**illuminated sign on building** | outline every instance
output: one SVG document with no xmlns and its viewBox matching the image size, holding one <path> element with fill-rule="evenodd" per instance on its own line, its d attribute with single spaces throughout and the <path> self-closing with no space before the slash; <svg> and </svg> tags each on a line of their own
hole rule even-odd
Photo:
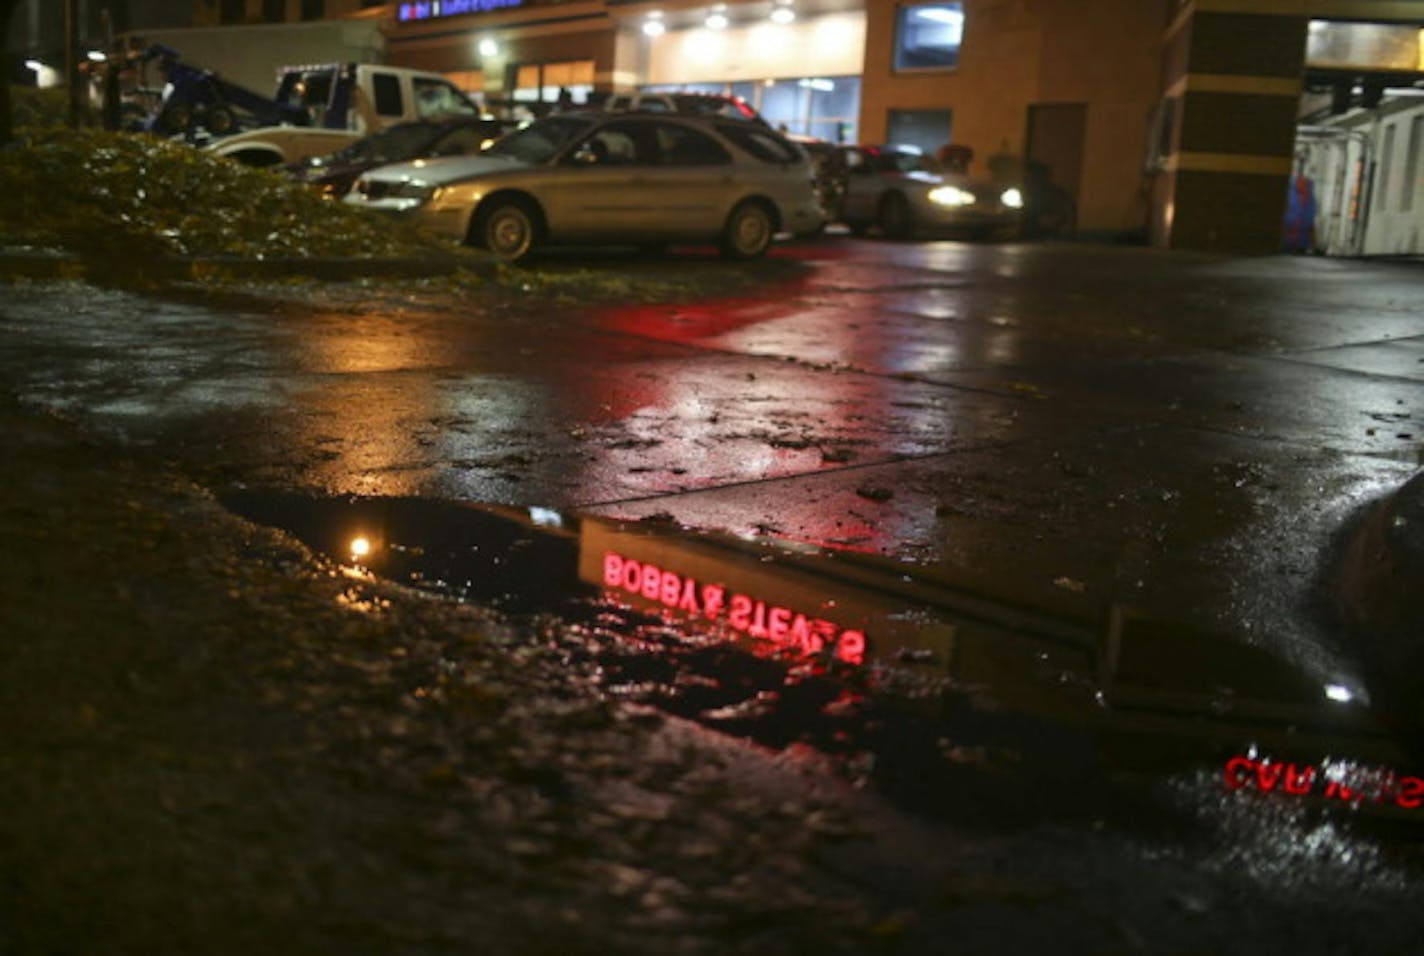
<svg viewBox="0 0 1424 956">
<path fill-rule="evenodd" d="M 681 612 L 689 618 L 725 623 L 734 630 L 749 637 L 770 641 L 780 647 L 809 656 L 830 650 L 836 660 L 855 665 L 864 663 L 867 647 L 864 631 L 841 628 L 831 621 L 806 615 L 791 608 L 770 603 L 751 594 L 729 591 L 724 585 L 702 583 L 691 577 L 606 550 L 602 557 L 603 583 L 606 588 L 656 602 L 669 610 Z"/>
<path fill-rule="evenodd" d="M 524 0 L 419 0 L 419 2 L 406 2 L 398 4 L 397 17 L 398 22 L 406 22 L 480 13 L 521 6 Z"/>
<path fill-rule="evenodd" d="M 1347 761 L 1326 761 L 1320 765 L 1287 763 L 1256 755 L 1236 755 L 1227 760 L 1224 767 L 1224 783 L 1227 790 L 1253 790 L 1265 793 L 1279 793 L 1298 797 L 1317 796 L 1353 804 L 1370 803 L 1392 805 L 1411 811 L 1424 805 L 1424 780 L 1417 776 L 1405 776 L 1387 768 L 1366 766 Z"/>
</svg>

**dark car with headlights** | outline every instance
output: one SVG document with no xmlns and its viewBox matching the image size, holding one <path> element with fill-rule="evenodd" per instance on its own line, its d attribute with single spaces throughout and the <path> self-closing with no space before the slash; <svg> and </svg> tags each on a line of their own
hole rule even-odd
<svg viewBox="0 0 1424 956">
<path fill-rule="evenodd" d="M 283 167 L 289 175 L 320 190 L 328 198 L 336 199 L 344 196 L 359 177 L 370 169 L 389 164 L 439 156 L 473 155 L 515 127 L 512 121 L 491 118 L 457 117 L 443 120 L 406 122 L 377 132 L 328 155 L 311 158 Z"/>
<path fill-rule="evenodd" d="M 844 223 L 857 235 L 875 229 L 886 238 L 907 238 L 921 234 L 947 234 L 972 238 L 1019 235 L 1023 224 L 1024 196 L 1022 187 L 973 179 L 967 174 L 949 170 L 933 158 L 909 146 L 842 146 L 823 161 L 819 176 L 824 182 L 830 220 Z"/>
<path fill-rule="evenodd" d="M 479 155 L 421 160 L 387 166 L 365 173 L 343 200 L 348 204 L 405 218 L 437 234 L 485 248 L 502 261 L 517 261 L 542 244 L 603 242 L 648 247 L 681 242 L 716 242 L 726 258 L 747 259 L 764 255 L 776 234 L 811 235 L 822 229 L 826 216 L 813 186 L 813 169 L 804 151 L 771 129 L 741 120 L 655 113 L 575 111 L 550 115 L 506 136 Z"/>
</svg>

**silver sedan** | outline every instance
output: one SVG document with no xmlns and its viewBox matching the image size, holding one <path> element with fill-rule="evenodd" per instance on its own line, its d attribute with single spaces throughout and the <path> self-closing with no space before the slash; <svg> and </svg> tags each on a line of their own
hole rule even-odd
<svg viewBox="0 0 1424 956">
<path fill-rule="evenodd" d="M 811 164 L 801 149 L 761 124 L 732 119 L 576 112 L 552 115 L 510 134 L 477 156 L 433 159 L 378 168 L 364 175 L 345 199 L 348 204 L 408 217 L 438 234 L 485 248 L 502 261 L 518 261 L 539 245 L 599 241 L 654 246 L 675 242 L 716 242 L 726 257 L 744 259 L 762 256 L 777 234 L 811 235 L 823 228 L 826 219 L 815 189 Z"/>
<path fill-rule="evenodd" d="M 1023 221 L 1024 195 L 1019 186 L 973 180 L 969 176 L 944 170 L 935 160 L 910 148 L 889 146 L 841 146 L 823 162 L 821 178 L 833 219 L 844 223 L 858 234 L 875 228 L 888 238 L 906 238 L 921 232 L 949 232 L 973 236 L 1018 235 Z"/>
</svg>

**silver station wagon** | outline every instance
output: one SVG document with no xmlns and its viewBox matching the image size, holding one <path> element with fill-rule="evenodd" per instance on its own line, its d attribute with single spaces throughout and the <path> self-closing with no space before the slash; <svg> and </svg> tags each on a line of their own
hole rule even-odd
<svg viewBox="0 0 1424 956">
<path fill-rule="evenodd" d="M 570 112 L 549 116 L 506 136 L 478 155 L 424 160 L 378 168 L 364 175 L 344 200 L 349 204 L 409 217 L 435 233 L 487 249 L 501 261 L 518 261 L 543 244 L 605 242 L 654 247 L 676 242 L 717 242 L 724 256 L 745 260 L 763 255 L 777 234 L 810 235 L 822 230 L 826 219 L 813 184 L 813 168 L 800 148 L 765 126 L 744 120 L 627 113 Z"/>
</svg>

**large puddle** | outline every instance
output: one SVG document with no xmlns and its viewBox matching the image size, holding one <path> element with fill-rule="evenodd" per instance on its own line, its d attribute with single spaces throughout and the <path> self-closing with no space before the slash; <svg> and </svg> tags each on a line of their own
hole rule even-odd
<svg viewBox="0 0 1424 956">
<path fill-rule="evenodd" d="M 1314 680 L 1289 665 L 1232 639 L 1144 619 L 1124 608 L 1092 606 L 1070 592 L 1051 604 L 1029 604 L 986 586 L 859 554 L 815 550 L 787 542 L 696 533 L 663 522 L 623 522 L 546 510 L 387 498 L 328 498 L 238 491 L 223 500 L 249 520 L 284 529 L 333 560 L 446 598 L 492 605 L 511 615 L 552 615 L 573 636 L 577 651 L 598 664 L 605 691 L 773 748 L 811 747 L 900 803 L 938 815 L 1101 813 L 1116 798 L 1132 804 L 1166 779 L 1201 779 L 1218 792 L 1409 823 L 1424 819 L 1424 780 L 1403 770 L 1409 762 L 1353 688 Z"/>
</svg>

